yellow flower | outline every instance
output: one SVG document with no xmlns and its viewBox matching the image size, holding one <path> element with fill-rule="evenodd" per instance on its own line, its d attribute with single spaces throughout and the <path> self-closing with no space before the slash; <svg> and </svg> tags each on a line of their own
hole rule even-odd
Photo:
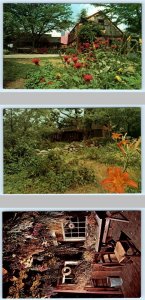
<svg viewBox="0 0 145 300">
<path fill-rule="evenodd" d="M 142 45 L 142 39 L 140 37 L 139 42 L 139 44 Z"/>
<path fill-rule="evenodd" d="M 118 71 L 119 72 L 123 72 L 123 68 L 119 68 Z"/>
<path fill-rule="evenodd" d="M 122 80 L 120 76 L 116 75 L 115 78 L 118 82 L 122 82 Z"/>
<path fill-rule="evenodd" d="M 57 79 L 60 79 L 61 78 L 61 74 L 59 73 L 57 73 L 56 76 Z"/>
<path fill-rule="evenodd" d="M 128 43 L 129 42 L 131 41 L 131 37 L 130 35 L 127 39 Z"/>
</svg>

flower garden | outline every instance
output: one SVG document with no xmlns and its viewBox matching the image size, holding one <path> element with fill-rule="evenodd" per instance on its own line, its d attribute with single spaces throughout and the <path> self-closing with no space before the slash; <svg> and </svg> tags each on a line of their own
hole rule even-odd
<svg viewBox="0 0 145 300">
<path fill-rule="evenodd" d="M 24 58 L 23 63 L 22 70 L 25 64 L 25 73 L 17 74 L 21 78 L 23 75 L 24 82 L 22 88 L 31 89 L 141 89 L 141 56 L 140 52 L 131 51 L 131 49 L 126 52 L 126 46 L 121 38 L 118 38 L 110 47 L 108 38 L 98 38 L 92 43 L 85 42 L 79 45 L 79 50 L 75 50 L 74 48 L 67 48 L 64 55 L 59 51 L 59 57 L 55 58 L 55 64 L 52 57 L 45 58 L 45 65 L 43 58 L 35 57 L 26 61 L 26 65 Z M 7 61 L 6 68 L 9 68 L 9 62 Z M 6 75 L 8 70 L 4 70 Z M 19 67 L 19 73 L 21 70 Z M 27 65 L 28 67 L 28 73 L 27 70 Z"/>
<path fill-rule="evenodd" d="M 88 43 L 83 43 L 80 47 L 80 51 L 75 53 L 70 53 L 75 51 L 68 49 L 68 55 L 61 56 L 62 62 L 64 66 L 59 68 L 55 67 L 51 64 L 46 65 L 44 68 L 41 68 L 41 63 L 40 59 L 33 59 L 32 62 L 33 63 L 41 69 L 36 68 L 36 72 L 28 74 L 26 84 L 26 88 L 35 89 L 35 88 L 54 89 L 69 89 L 67 88 L 76 89 L 139 89 L 141 86 L 141 82 L 139 61 L 136 60 L 133 54 L 129 53 L 125 55 L 121 53 L 122 51 L 122 39 L 118 39 L 116 43 L 109 47 L 109 39 L 98 38 L 93 44 Z"/>
<path fill-rule="evenodd" d="M 14 193 L 24 193 L 22 194 L 31 193 L 89 193 L 141 193 L 141 138 L 128 140 L 127 134 L 124 135 L 120 133 L 113 132 L 109 140 L 103 139 L 99 140 L 95 138 L 90 139 L 79 142 L 68 143 L 64 142 L 49 142 L 45 141 L 46 150 L 33 149 L 30 141 L 26 142 L 22 138 L 14 149 L 5 149 L 4 155 L 5 167 L 5 178 L 4 191 L 9 194 Z"/>
</svg>

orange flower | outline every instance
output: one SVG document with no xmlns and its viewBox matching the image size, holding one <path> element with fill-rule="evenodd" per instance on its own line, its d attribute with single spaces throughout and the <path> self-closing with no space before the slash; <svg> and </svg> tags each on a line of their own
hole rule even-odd
<svg viewBox="0 0 145 300">
<path fill-rule="evenodd" d="M 116 133 L 112 133 L 112 138 L 115 139 L 121 139 L 122 135 L 123 134 Z"/>
<path fill-rule="evenodd" d="M 123 140 L 118 143 L 117 144 L 117 145 L 123 154 L 124 155 L 126 155 L 126 153 L 123 147 L 124 145 L 128 145 L 130 143 L 129 140 Z"/>
<path fill-rule="evenodd" d="M 109 176 L 105 179 L 101 181 L 101 185 L 105 188 L 104 189 L 112 193 L 125 193 L 125 189 L 128 185 L 129 186 L 133 188 L 138 188 L 138 184 L 133 180 L 129 178 L 129 174 L 126 172 L 122 172 L 121 168 L 120 167 L 112 166 L 114 167 L 109 167 L 107 171 L 108 175 Z"/>
<path fill-rule="evenodd" d="M 122 146 L 125 145 L 129 144 L 131 142 L 128 140 L 123 140 L 119 142 L 118 145 Z"/>
</svg>

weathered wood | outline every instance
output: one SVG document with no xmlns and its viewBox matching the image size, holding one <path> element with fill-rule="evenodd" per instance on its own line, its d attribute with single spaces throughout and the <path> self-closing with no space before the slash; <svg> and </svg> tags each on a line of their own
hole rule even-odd
<svg viewBox="0 0 145 300">
<path fill-rule="evenodd" d="M 110 267 L 109 269 L 100 271 L 96 272 L 98 271 L 92 272 L 91 277 L 91 278 L 95 279 L 107 277 L 113 276 L 117 277 L 115 276 L 121 276 L 121 271 L 112 270 L 112 268 L 110 271 Z"/>
<path fill-rule="evenodd" d="M 70 289 L 70 286 L 69 289 L 64 289 L 60 287 L 62 286 L 59 286 L 52 291 L 55 293 L 69 293 L 86 294 L 98 294 L 115 295 L 122 295 L 122 291 L 120 289 L 110 288 L 87 288 L 83 290 L 74 289 Z"/>
<path fill-rule="evenodd" d="M 103 235 L 102 242 L 105 243 L 106 243 L 106 241 L 108 233 L 110 222 L 110 217 L 107 217 L 106 219 L 104 232 Z"/>
<path fill-rule="evenodd" d="M 97 229 L 96 238 L 97 236 L 97 238 L 95 246 L 95 250 L 98 251 L 99 250 L 100 242 L 101 233 L 102 223 L 102 219 L 100 218 L 99 217 L 96 212 Z"/>
<path fill-rule="evenodd" d="M 107 215 L 110 219 L 111 220 L 123 222 L 129 223 L 129 220 L 125 217 L 123 213 L 119 212 L 111 212 L 112 213 L 109 212 L 108 211 Z M 121 218 L 117 217 L 115 217 L 116 214 L 121 216 Z M 110 213 L 110 215 L 108 214 Z"/>
</svg>

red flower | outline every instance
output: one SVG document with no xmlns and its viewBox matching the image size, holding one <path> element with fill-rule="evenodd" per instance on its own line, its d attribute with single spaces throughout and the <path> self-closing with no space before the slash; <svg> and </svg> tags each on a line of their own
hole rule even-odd
<svg viewBox="0 0 145 300">
<path fill-rule="evenodd" d="M 95 48 L 97 49 L 101 46 L 99 44 L 94 44 Z"/>
<path fill-rule="evenodd" d="M 77 62 L 78 60 L 78 56 L 77 58 L 76 56 L 72 58 L 72 60 L 73 62 Z"/>
<path fill-rule="evenodd" d="M 82 67 L 82 63 L 76 62 L 74 65 L 75 68 L 81 68 Z"/>
<path fill-rule="evenodd" d="M 88 82 L 91 82 L 89 81 L 93 80 L 93 76 L 90 74 L 86 74 L 84 75 L 83 76 L 84 80 Z"/>
<path fill-rule="evenodd" d="M 69 58 L 69 56 L 68 55 L 64 56 L 65 63 L 66 62 L 67 62 Z"/>
<path fill-rule="evenodd" d="M 38 58 L 33 58 L 32 61 L 32 63 L 36 64 L 34 65 L 39 65 L 40 59 Z"/>
<path fill-rule="evenodd" d="M 83 43 L 83 44 L 85 48 L 89 48 L 90 47 L 90 43 L 86 42 L 88 43 Z"/>
</svg>

